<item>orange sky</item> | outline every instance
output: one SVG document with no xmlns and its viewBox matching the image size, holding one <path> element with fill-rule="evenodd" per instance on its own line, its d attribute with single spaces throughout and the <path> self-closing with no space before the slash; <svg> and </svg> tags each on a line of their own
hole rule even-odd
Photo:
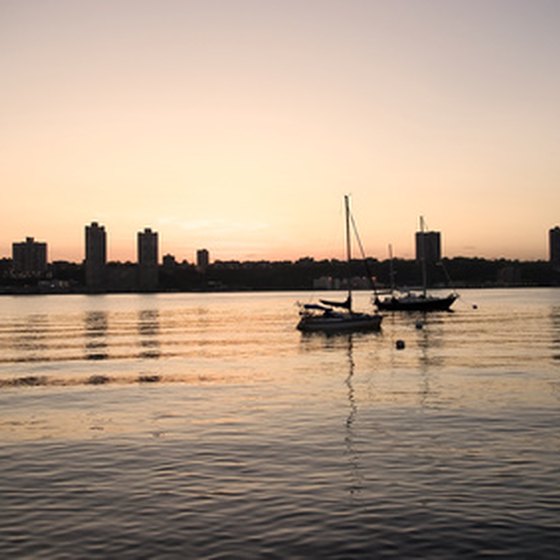
<svg viewBox="0 0 560 560">
<path fill-rule="evenodd" d="M 110 259 L 135 260 L 136 232 L 148 226 L 160 232 L 161 252 L 193 261 L 196 248 L 207 247 L 213 259 L 295 259 L 302 256 L 341 257 L 343 250 L 342 195 L 351 192 L 354 211 L 367 253 L 385 259 L 390 242 L 397 257 L 411 258 L 419 214 L 424 214 L 429 227 L 442 232 L 445 255 L 532 259 L 547 258 L 547 229 L 560 223 L 560 3 L 556 1 L 476 0 L 467 2 L 450 0 L 307 0 L 136 1 L 2 0 L 0 7 L 0 169 L 0 256 L 11 256 L 11 243 L 32 236 L 48 243 L 50 259 L 82 260 L 84 226 L 95 219 L 107 227 Z"/>
</svg>

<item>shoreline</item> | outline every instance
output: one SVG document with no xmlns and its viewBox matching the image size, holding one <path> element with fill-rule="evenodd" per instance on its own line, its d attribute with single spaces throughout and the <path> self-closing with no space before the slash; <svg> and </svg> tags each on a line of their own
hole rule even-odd
<svg viewBox="0 0 560 560">
<path fill-rule="evenodd" d="M 150 295 L 173 294 L 188 294 L 201 293 L 206 294 L 217 293 L 244 293 L 253 292 L 258 293 L 289 292 L 318 292 L 333 293 L 345 291 L 345 288 L 336 289 L 304 287 L 287 288 L 275 287 L 266 288 L 241 287 L 237 288 L 207 289 L 165 290 L 142 291 L 138 290 L 112 290 L 92 292 L 85 289 L 81 290 L 54 290 L 26 289 L 0 290 L 0 297 L 5 296 L 77 295 L 101 296 L 108 295 Z M 430 291 L 490 290 L 501 289 L 527 289 L 560 288 L 560 284 L 549 284 L 545 283 L 539 284 L 502 284 L 498 283 L 492 284 L 478 283 L 480 284 L 464 284 L 451 287 L 441 286 L 434 286 Z M 363 288 L 352 288 L 357 292 L 371 292 L 375 294 L 374 290 Z M 418 287 L 408 287 L 400 291 L 418 291 Z M 382 287 L 377 291 L 387 294 L 388 288 Z"/>
</svg>

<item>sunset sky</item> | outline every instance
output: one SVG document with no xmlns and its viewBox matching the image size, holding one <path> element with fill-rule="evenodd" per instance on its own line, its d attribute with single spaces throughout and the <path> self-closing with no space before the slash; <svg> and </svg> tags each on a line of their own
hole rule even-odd
<svg viewBox="0 0 560 560">
<path fill-rule="evenodd" d="M 424 215 L 429 228 L 442 232 L 444 255 L 547 259 L 547 229 L 560 224 L 560 5 L 559 0 L 90 0 L 0 0 L 0 257 L 11 257 L 11 243 L 32 236 L 49 244 L 49 259 L 81 260 L 84 255 L 84 225 L 95 220 L 107 227 L 109 259 L 136 260 L 136 232 L 148 226 L 160 233 L 160 251 L 193 261 L 196 249 L 206 247 L 213 259 L 283 259 L 341 257 L 343 250 L 343 195 L 350 192 L 355 216 L 367 253 L 384 260 L 390 242 L 397 257 L 410 258 L 419 215 Z"/>
</svg>

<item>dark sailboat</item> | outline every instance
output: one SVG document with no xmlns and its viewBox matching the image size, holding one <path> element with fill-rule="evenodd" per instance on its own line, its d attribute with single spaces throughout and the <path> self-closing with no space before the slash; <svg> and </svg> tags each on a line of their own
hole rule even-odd
<svg viewBox="0 0 560 560">
<path fill-rule="evenodd" d="M 420 217 L 420 237 L 421 249 L 420 253 L 422 269 L 422 289 L 419 291 L 408 291 L 404 293 L 396 290 L 393 283 L 393 274 L 391 271 L 391 295 L 382 299 L 376 294 L 374 299 L 374 303 L 379 310 L 386 311 L 448 311 L 459 295 L 454 291 L 445 296 L 441 296 L 433 294 L 429 294 L 427 288 L 427 272 L 426 253 L 424 243 L 424 222 L 423 217 Z"/>
<path fill-rule="evenodd" d="M 350 274 L 351 248 L 350 227 L 350 217 L 349 198 L 346 194 L 344 198 L 345 205 L 346 247 L 348 267 L 348 295 L 344 301 L 335 301 L 320 299 L 318 304 L 301 304 L 300 319 L 297 325 L 297 329 L 303 332 L 323 332 L 327 333 L 380 330 L 382 316 L 377 312 L 373 314 L 354 311 L 352 307 L 352 292 Z"/>
</svg>

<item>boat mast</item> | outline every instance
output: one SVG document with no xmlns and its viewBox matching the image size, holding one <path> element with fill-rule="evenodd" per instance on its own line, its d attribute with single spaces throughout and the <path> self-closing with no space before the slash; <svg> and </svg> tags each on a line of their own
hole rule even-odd
<svg viewBox="0 0 560 560">
<path fill-rule="evenodd" d="M 424 229 L 425 225 L 423 216 L 420 216 L 420 250 L 421 256 L 422 278 L 422 292 L 425 298 L 427 294 L 427 276 L 426 263 L 425 244 Z"/>
<path fill-rule="evenodd" d="M 348 308 L 350 312 L 352 304 L 351 275 L 351 249 L 350 226 L 350 216 L 349 195 L 344 195 L 345 207 L 345 217 L 346 239 L 347 265 L 348 274 L 347 278 L 348 286 L 348 301 L 349 305 Z"/>
</svg>

